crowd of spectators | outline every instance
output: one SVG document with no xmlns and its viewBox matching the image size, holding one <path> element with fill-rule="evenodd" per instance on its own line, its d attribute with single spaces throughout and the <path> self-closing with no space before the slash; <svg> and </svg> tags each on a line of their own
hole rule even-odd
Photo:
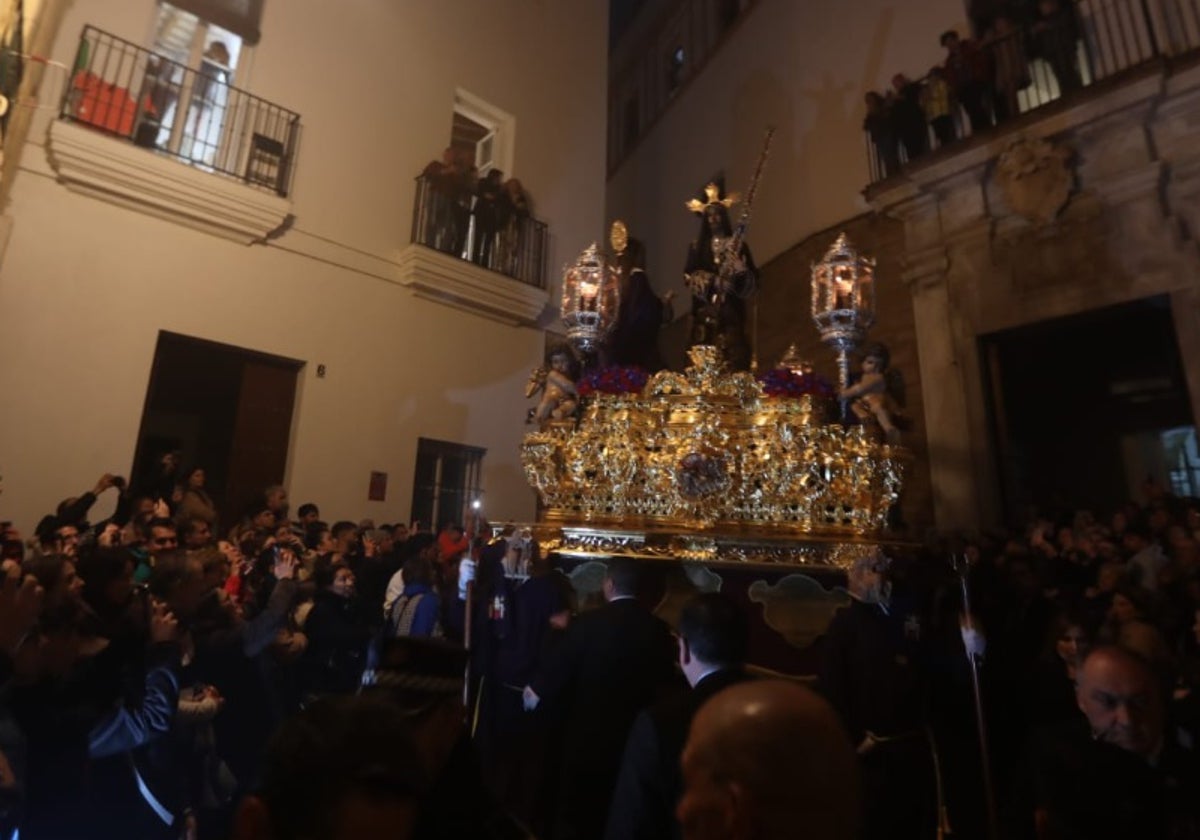
<svg viewBox="0 0 1200 840">
<path fill-rule="evenodd" d="M 291 519 L 285 488 L 268 487 L 232 526 L 222 525 L 201 468 L 179 469 L 177 456 L 165 455 L 152 476 L 131 486 L 107 473 L 86 493 L 65 499 L 39 523 L 27 541 L 8 523 L 3 523 L 3 586 L 0 607 L 0 837 L 44 838 L 227 837 L 234 828 L 235 803 L 260 788 L 269 736 L 298 711 L 319 708 L 326 698 L 355 695 L 367 676 L 388 673 L 395 645 L 439 637 L 429 667 L 456 672 L 460 706 L 464 668 L 459 658 L 467 612 L 456 579 L 460 563 L 474 575 L 470 544 L 461 527 L 448 522 L 439 534 L 428 533 L 420 523 L 375 526 L 371 521 L 325 523 L 315 503 L 302 504 Z M 88 516 L 104 496 L 118 496 L 114 513 L 93 523 Z M 521 561 L 519 540 L 513 540 L 512 560 Z M 425 831 L 419 836 L 477 836 Z M 446 700 L 445 683 L 432 699 Z M 476 583 L 491 585 L 484 570 Z M 300 836 L 275 832 L 255 836 Z"/>
<path fill-rule="evenodd" d="M 49 838 L 549 837 L 788 837 L 802 823 L 817 837 L 921 837 L 947 819 L 965 836 L 986 836 L 987 813 L 970 675 L 977 668 L 998 822 L 1005 837 L 1200 837 L 1200 770 L 1193 747 L 1200 723 L 1200 504 L 1147 485 L 1147 501 L 1100 518 L 1081 510 L 1036 516 L 1026 530 L 942 543 L 912 557 L 866 557 L 849 572 L 850 606 L 841 610 L 820 641 L 815 690 L 750 676 L 746 608 L 724 594 L 698 594 L 686 603 L 673 632 L 642 603 L 644 568 L 616 558 L 607 565 L 602 604 L 582 612 L 566 577 L 554 572 L 527 532 L 447 522 L 435 535 L 421 524 L 325 523 L 311 502 L 291 516 L 285 488 L 272 486 L 235 524 L 221 523 L 201 469 L 182 471 L 169 455 L 156 475 L 132 487 L 110 474 L 42 519 L 28 542 L 4 523 L 0 616 L 0 837 Z M 119 497 L 112 517 L 89 522 L 98 498 Z"/>
<path fill-rule="evenodd" d="M 1080 22 L 1074 0 L 1006 0 L 977 20 L 981 38 L 964 38 L 952 29 L 941 34 L 940 45 L 947 52 L 942 64 L 934 65 L 921 79 L 913 80 L 900 72 L 893 77 L 891 89 L 883 93 L 872 91 L 865 94 L 866 112 L 864 128 L 875 151 L 879 178 L 895 174 L 904 163 L 1021 114 L 1020 93 L 1035 83 L 1033 62 L 1040 60 L 1049 68 L 1049 78 L 1036 80 L 1046 86 L 1052 76 L 1060 95 L 1070 93 L 1083 85 L 1079 61 Z"/>
<path fill-rule="evenodd" d="M 431 161 L 422 172 L 427 191 L 429 221 L 425 244 L 462 259 L 469 259 L 482 266 L 510 275 L 515 275 L 525 232 L 525 223 L 531 216 L 529 199 L 520 181 L 515 178 L 504 179 L 502 170 L 492 168 L 481 178 L 468 150 L 446 147 L 441 160 Z"/>
<path fill-rule="evenodd" d="M 849 588 L 855 600 L 835 617 L 822 640 L 820 687 L 840 714 L 860 756 L 867 837 L 926 836 L 942 822 L 967 836 L 988 836 L 989 810 L 1002 838 L 1200 837 L 1200 763 L 1196 750 L 1200 720 L 1200 500 L 1175 497 L 1148 480 L 1143 504 L 1127 504 L 1108 515 L 1066 508 L 1033 514 L 1024 529 L 992 531 L 969 539 L 940 537 L 919 555 L 896 559 L 868 558 L 850 571 Z M 973 707 L 972 670 L 977 674 L 982 732 Z M 989 809 L 983 792 L 989 788 L 996 807 Z"/>
<path fill-rule="evenodd" d="M 1127 504 L 1103 519 L 1087 511 L 1061 511 L 1037 517 L 1022 536 L 999 534 L 968 547 L 975 612 L 988 641 L 984 672 L 1002 822 L 1011 836 L 1200 836 L 1200 808 L 1193 793 L 1200 789 L 1200 769 L 1194 747 L 1200 724 L 1200 501 L 1173 497 L 1154 481 L 1147 481 L 1145 505 Z"/>
</svg>

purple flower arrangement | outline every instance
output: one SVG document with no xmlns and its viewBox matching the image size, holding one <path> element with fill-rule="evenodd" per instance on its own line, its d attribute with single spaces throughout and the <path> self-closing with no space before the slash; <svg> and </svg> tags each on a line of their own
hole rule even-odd
<svg viewBox="0 0 1200 840">
<path fill-rule="evenodd" d="M 835 389 L 830 381 L 815 373 L 798 373 L 782 366 L 768 371 L 758 378 L 767 397 L 795 399 L 806 395 L 821 399 L 832 399 L 835 395 Z"/>
<path fill-rule="evenodd" d="M 611 366 L 593 371 L 583 376 L 576 386 L 578 394 L 582 397 L 598 394 L 636 394 L 642 391 L 649 379 L 649 373 L 637 366 Z"/>
</svg>

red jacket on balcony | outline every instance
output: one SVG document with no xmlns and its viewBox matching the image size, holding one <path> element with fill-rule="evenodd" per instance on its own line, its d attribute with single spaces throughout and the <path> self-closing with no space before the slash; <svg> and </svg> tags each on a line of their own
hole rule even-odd
<svg viewBox="0 0 1200 840">
<path fill-rule="evenodd" d="M 973 39 L 961 39 L 958 52 L 948 55 L 944 64 L 946 79 L 952 90 L 958 90 L 972 83 L 990 83 L 994 72 L 992 55 Z"/>
<path fill-rule="evenodd" d="M 80 71 L 75 74 L 72 83 L 73 116 L 78 121 L 128 137 L 132 136 L 135 120 L 138 114 L 138 105 L 127 89 L 117 87 L 91 72 Z M 156 110 L 148 97 L 143 97 L 142 113 L 158 116 Z"/>
</svg>

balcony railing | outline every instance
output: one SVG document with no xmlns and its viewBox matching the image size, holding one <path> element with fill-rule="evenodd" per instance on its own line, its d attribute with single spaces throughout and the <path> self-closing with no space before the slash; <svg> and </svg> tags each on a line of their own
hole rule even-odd
<svg viewBox="0 0 1200 840">
<path fill-rule="evenodd" d="M 1176 52 L 1200 49 L 1200 0 L 1077 0 L 1062 3 L 1063 11 L 1056 16 L 1021 25 L 1000 20 L 987 38 L 967 43 L 957 62 L 942 64 L 900 93 L 893 91 L 869 104 L 864 130 L 872 184 L 900 172 L 909 162 L 1067 97 L 1078 95 L 1081 90 Z"/>
<path fill-rule="evenodd" d="M 546 224 L 529 216 L 510 211 L 504 204 L 486 214 L 479 213 L 478 202 L 469 192 L 454 189 L 435 176 L 421 175 L 416 178 L 413 215 L 412 241 L 463 260 L 469 261 L 537 288 L 546 288 L 545 265 L 548 229 Z"/>
<path fill-rule="evenodd" d="M 299 115 L 228 84 L 226 73 L 200 72 L 88 25 L 82 32 L 73 74 L 62 102 L 61 117 L 176 158 L 201 169 L 230 176 L 255 187 L 286 197 L 290 191 L 300 127 Z"/>
</svg>

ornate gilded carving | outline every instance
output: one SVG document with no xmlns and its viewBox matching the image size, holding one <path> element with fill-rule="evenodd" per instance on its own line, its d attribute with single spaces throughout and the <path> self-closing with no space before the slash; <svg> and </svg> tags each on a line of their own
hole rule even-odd
<svg viewBox="0 0 1200 840">
<path fill-rule="evenodd" d="M 823 423 L 820 402 L 809 396 L 787 399 L 766 397 L 751 375 L 727 373 L 715 347 L 694 347 L 691 365 L 684 374 L 658 374 L 639 395 L 596 395 L 588 402 L 578 427 L 556 422 L 526 436 L 521 453 L 524 470 L 546 509 L 546 521 L 574 526 L 710 532 L 701 536 L 752 530 L 765 535 L 870 536 L 881 532 L 901 486 L 907 457 L 903 449 L 878 441 L 863 428 Z M 747 552 L 721 545 L 719 559 L 743 560 Z M 773 562 L 768 551 L 755 550 L 756 562 Z M 715 555 L 688 550 L 688 555 L 702 560 Z"/>
<path fill-rule="evenodd" d="M 698 566 L 781 566 L 848 569 L 859 556 L 879 550 L 879 544 L 851 538 L 835 540 L 798 534 L 777 533 L 773 536 L 757 536 L 753 534 L 654 527 L 638 531 L 616 526 L 557 524 L 547 521 L 531 526 L 543 552 L 589 560 L 602 560 L 615 556 L 647 560 L 681 561 L 690 578 L 697 574 L 701 579 L 693 580 L 694 587 L 719 586 L 720 579 L 709 569 Z"/>
</svg>

